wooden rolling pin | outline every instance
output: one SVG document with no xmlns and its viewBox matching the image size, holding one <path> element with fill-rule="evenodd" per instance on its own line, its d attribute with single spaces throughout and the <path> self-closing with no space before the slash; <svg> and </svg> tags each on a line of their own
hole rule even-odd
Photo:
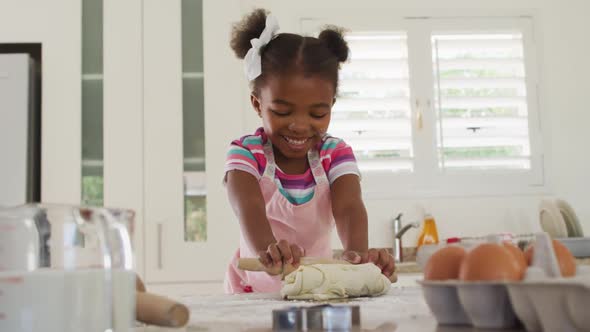
<svg viewBox="0 0 590 332">
<path fill-rule="evenodd" d="M 239 258 L 237 264 L 237 268 L 242 270 L 249 271 L 255 271 L 266 272 L 275 275 L 282 275 L 282 279 L 283 278 L 297 269 L 290 264 L 285 265 L 282 271 L 280 267 L 274 268 L 268 268 L 262 264 L 258 258 Z M 300 261 L 300 265 L 329 264 L 351 264 L 350 262 L 343 260 L 339 260 L 327 258 L 313 257 L 302 257 Z M 397 275 L 395 272 L 388 278 L 392 283 L 397 281 Z"/>
<path fill-rule="evenodd" d="M 146 292 L 145 286 L 139 277 L 140 276 L 136 276 L 136 320 L 146 324 L 154 325 L 164 327 L 181 327 L 187 324 L 190 314 L 188 309 L 185 305 L 164 297 Z"/>
<path fill-rule="evenodd" d="M 161 296 L 144 292 L 136 292 L 136 319 L 142 323 L 164 327 L 182 327 L 189 321 L 189 310 L 185 305 Z"/>
</svg>

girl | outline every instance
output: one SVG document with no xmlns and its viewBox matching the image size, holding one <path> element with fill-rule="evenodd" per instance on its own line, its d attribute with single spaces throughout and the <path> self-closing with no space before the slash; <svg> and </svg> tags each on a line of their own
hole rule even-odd
<svg viewBox="0 0 590 332">
<path fill-rule="evenodd" d="M 276 20 L 260 8 L 247 16 L 233 28 L 231 46 L 237 56 L 244 59 L 246 74 L 251 86 L 251 104 L 262 121 L 262 127 L 253 134 L 232 142 L 226 162 L 226 186 L 230 202 L 240 223 L 241 231 L 240 247 L 226 273 L 225 288 L 227 293 L 258 292 L 277 292 L 281 286 L 280 277 L 258 272 L 243 272 L 234 267 L 239 257 L 258 257 L 267 268 L 280 272 L 284 263 L 297 267 L 302 256 L 331 257 L 330 234 L 335 224 L 345 251 L 342 258 L 356 264 L 372 262 L 381 268 L 383 274 L 389 277 L 395 270 L 393 257 L 385 250 L 368 249 L 367 214 L 361 197 L 360 174 L 351 148 L 343 140 L 326 135 L 337 90 L 339 66 L 348 58 L 348 47 L 339 28 L 326 28 L 317 38 L 285 33 L 276 34 L 278 27 Z"/>
</svg>

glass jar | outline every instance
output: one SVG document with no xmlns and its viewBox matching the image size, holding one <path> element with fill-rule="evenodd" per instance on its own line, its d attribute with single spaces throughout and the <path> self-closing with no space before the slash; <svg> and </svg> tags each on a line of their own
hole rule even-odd
<svg viewBox="0 0 590 332">
<path fill-rule="evenodd" d="M 25 205 L 17 207 L 0 209 L 0 331 L 42 331 L 46 332 L 111 331 L 119 332 L 130 331 L 134 324 L 135 286 L 130 232 L 132 232 L 134 215 L 133 211 L 58 205 Z"/>
</svg>

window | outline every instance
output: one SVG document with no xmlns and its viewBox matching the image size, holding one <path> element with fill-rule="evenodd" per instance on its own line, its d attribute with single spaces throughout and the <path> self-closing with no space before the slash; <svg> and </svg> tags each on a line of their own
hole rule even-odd
<svg viewBox="0 0 590 332">
<path fill-rule="evenodd" d="M 360 166 L 365 170 L 413 171 L 413 153 L 411 129 L 411 117 L 407 43 L 407 36 L 403 33 L 350 33 L 346 38 L 351 51 L 349 63 L 342 66 L 338 99 L 333 109 L 330 131 L 332 135 L 342 138 L 353 147 Z"/>
<path fill-rule="evenodd" d="M 489 34 L 457 33 L 453 34 L 432 34 L 432 49 L 435 95 L 435 108 L 437 116 L 437 137 L 438 161 L 440 169 L 514 169 L 527 170 L 531 169 L 523 47 L 522 34 L 518 32 L 513 33 Z"/>
<path fill-rule="evenodd" d="M 365 182 L 364 189 L 382 187 L 385 181 L 438 193 L 471 187 L 476 183 L 481 187 L 511 186 L 511 191 L 542 185 L 542 156 L 536 100 L 537 80 L 531 18 L 432 18 L 428 17 L 388 19 L 381 20 L 377 17 L 370 21 L 332 20 L 335 24 L 350 28 L 345 36 L 350 48 L 350 60 L 342 66 L 339 91 L 329 130 L 330 134 L 344 139 L 354 150 Z M 320 31 L 322 22 L 304 18 L 302 25 L 304 31 Z"/>
</svg>

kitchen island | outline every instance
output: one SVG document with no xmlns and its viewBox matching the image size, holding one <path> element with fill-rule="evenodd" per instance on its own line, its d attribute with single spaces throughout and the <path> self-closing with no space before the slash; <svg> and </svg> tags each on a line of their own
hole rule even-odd
<svg viewBox="0 0 590 332">
<path fill-rule="evenodd" d="M 158 293 L 170 296 L 187 305 L 191 312 L 191 318 L 189 323 L 186 327 L 178 329 L 168 329 L 150 326 L 139 327 L 133 332 L 156 332 L 237 331 L 241 332 L 272 331 L 272 310 L 284 308 L 290 306 L 311 306 L 319 303 L 281 300 L 278 294 L 250 294 L 236 295 L 210 294 L 202 293 L 198 294 L 192 293 L 186 288 L 182 287 L 182 291 L 178 291 L 170 293 L 162 292 Z M 482 330 L 469 327 L 451 326 L 438 326 L 424 300 L 421 289 L 416 282 L 423 277 L 419 266 L 414 262 L 398 263 L 398 280 L 387 294 L 382 297 L 353 299 L 347 302 L 334 303 L 334 305 L 356 305 L 360 307 L 362 332 L 371 331 L 387 332 L 391 331 L 440 332 L 457 332 L 478 331 Z M 590 258 L 577 259 L 578 265 L 590 265 Z M 525 331 L 519 329 L 497 331 Z"/>
<path fill-rule="evenodd" d="M 283 301 L 278 294 L 252 294 L 230 295 L 215 294 L 211 295 L 182 296 L 175 298 L 188 306 L 191 312 L 190 322 L 186 327 L 179 329 L 167 329 L 155 327 L 138 327 L 135 332 L 169 332 L 226 331 L 253 332 L 272 331 L 272 309 L 282 309 L 289 306 L 308 306 L 317 305 L 317 302 L 292 301 Z M 362 298 L 330 303 L 334 305 L 356 305 L 360 306 L 361 322 L 361 331 L 377 331 L 382 332 L 397 331 L 408 331 L 423 332 L 442 331 L 446 332 L 477 331 L 469 327 L 460 327 L 438 326 L 434 318 L 431 314 L 423 298 L 421 288 L 416 284 L 416 280 L 421 278 L 421 274 L 404 273 L 399 275 L 399 280 L 386 295 L 373 298 Z"/>
</svg>

